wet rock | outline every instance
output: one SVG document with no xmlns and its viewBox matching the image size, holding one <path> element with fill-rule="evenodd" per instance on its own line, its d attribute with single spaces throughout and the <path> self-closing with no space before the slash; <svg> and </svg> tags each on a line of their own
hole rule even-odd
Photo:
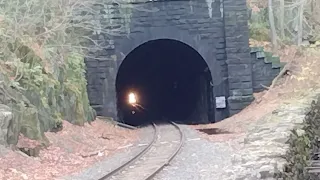
<svg viewBox="0 0 320 180">
<path fill-rule="evenodd" d="M 7 141 L 8 129 L 10 122 L 11 122 L 13 117 L 9 107 L 4 105 L 0 104 L 0 145 L 8 145 Z"/>
</svg>

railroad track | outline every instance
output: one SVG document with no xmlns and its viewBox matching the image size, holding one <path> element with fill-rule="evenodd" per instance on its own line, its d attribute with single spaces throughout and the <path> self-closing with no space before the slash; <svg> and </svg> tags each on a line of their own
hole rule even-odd
<svg viewBox="0 0 320 180">
<path fill-rule="evenodd" d="M 181 148 L 183 144 L 183 133 L 178 125 L 172 122 L 168 124 L 158 125 L 152 124 L 154 131 L 153 137 L 151 141 L 139 154 L 132 158 L 122 165 L 98 180 L 150 180 L 167 165 L 168 165 L 173 158 L 177 155 Z"/>
</svg>

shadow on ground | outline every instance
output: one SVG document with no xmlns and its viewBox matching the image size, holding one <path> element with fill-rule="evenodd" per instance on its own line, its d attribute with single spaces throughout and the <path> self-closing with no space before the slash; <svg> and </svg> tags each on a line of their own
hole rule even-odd
<svg viewBox="0 0 320 180">
<path fill-rule="evenodd" d="M 217 128 L 204 128 L 202 129 L 196 129 L 199 131 L 203 133 L 205 133 L 209 135 L 225 134 L 232 134 L 231 132 L 227 131 Z"/>
</svg>

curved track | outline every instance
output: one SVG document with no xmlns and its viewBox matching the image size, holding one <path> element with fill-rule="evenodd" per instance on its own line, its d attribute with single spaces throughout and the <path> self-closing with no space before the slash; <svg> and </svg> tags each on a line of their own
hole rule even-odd
<svg viewBox="0 0 320 180">
<path fill-rule="evenodd" d="M 184 138 L 183 133 L 178 125 L 172 122 L 168 123 L 170 124 L 165 124 L 157 126 L 156 124 L 152 124 L 154 131 L 153 137 L 151 141 L 139 154 L 132 158 L 122 165 L 98 180 L 147 180 L 151 179 L 167 165 L 169 164 L 172 159 L 176 156 L 182 147 Z"/>
</svg>

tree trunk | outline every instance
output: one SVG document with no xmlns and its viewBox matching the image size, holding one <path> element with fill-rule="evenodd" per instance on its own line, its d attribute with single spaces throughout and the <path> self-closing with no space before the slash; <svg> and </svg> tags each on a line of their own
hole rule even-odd
<svg viewBox="0 0 320 180">
<path fill-rule="evenodd" d="M 277 36 L 275 26 L 274 14 L 273 13 L 272 0 L 268 0 L 268 6 L 269 22 L 271 30 L 271 39 L 273 47 L 274 52 L 276 49 L 277 51 Z"/>
<path fill-rule="evenodd" d="M 303 17 L 304 9 L 304 4 L 303 2 L 299 8 L 298 19 L 298 33 L 297 40 L 297 44 L 299 47 L 302 43 L 303 29 L 303 19 L 304 15 Z"/>
<path fill-rule="evenodd" d="M 284 0 L 280 0 L 280 26 L 281 38 L 283 39 L 285 37 L 284 26 L 284 14 L 285 16 L 284 9 Z"/>
<path fill-rule="evenodd" d="M 317 11 L 319 8 L 318 9 L 316 0 L 313 0 L 311 3 L 311 17 L 313 21 L 317 22 Z M 315 30 L 316 28 L 315 23 L 313 23 L 312 26 L 312 30 Z"/>
</svg>

